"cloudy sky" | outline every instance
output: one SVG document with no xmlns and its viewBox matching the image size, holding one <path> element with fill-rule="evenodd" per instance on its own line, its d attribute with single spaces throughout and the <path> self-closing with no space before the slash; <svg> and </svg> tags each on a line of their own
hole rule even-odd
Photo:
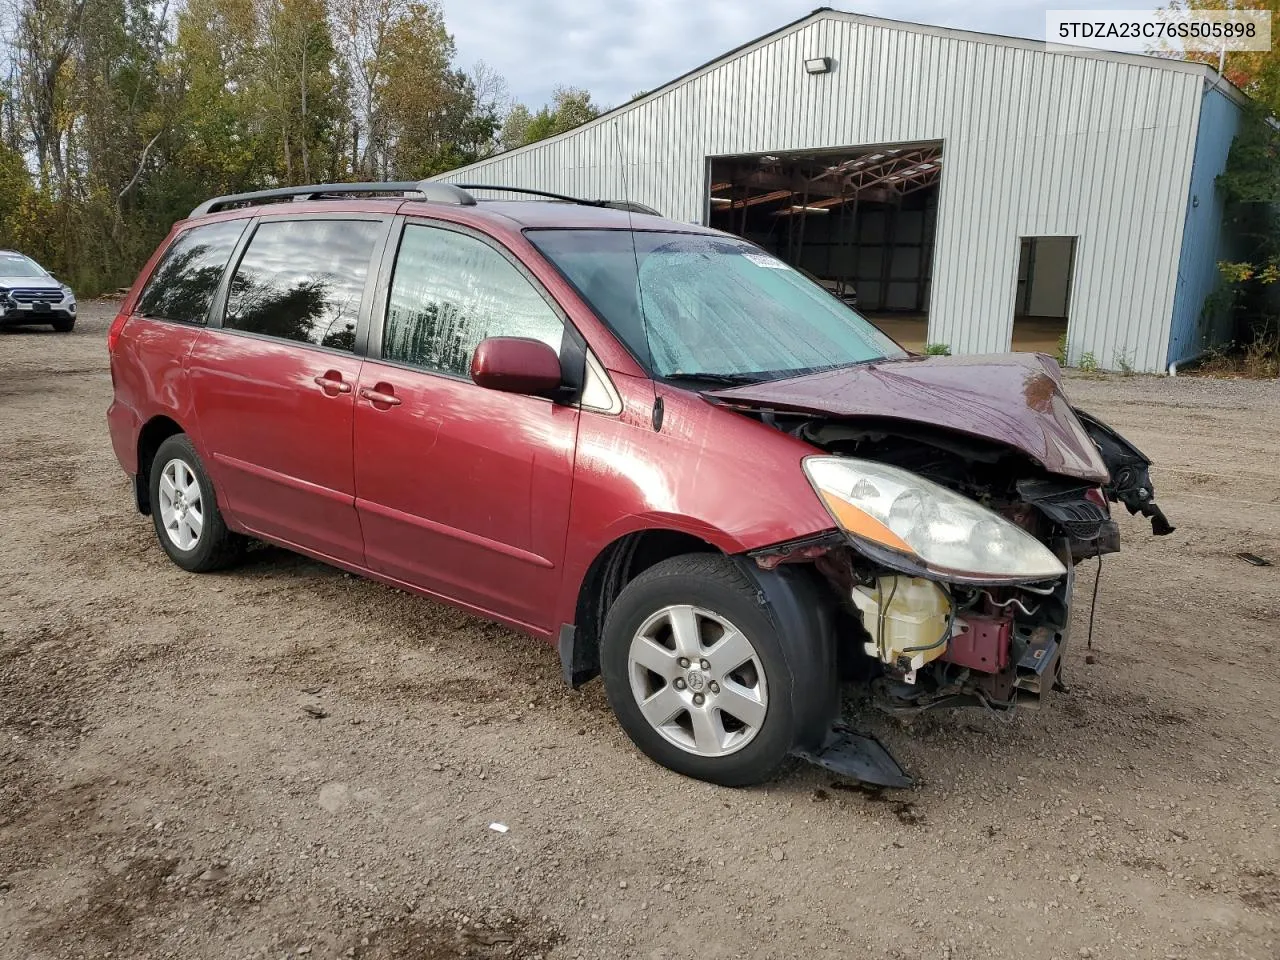
<svg viewBox="0 0 1280 960">
<path fill-rule="evenodd" d="M 547 101 L 556 83 L 587 88 L 600 105 L 617 106 L 639 91 L 651 89 L 742 44 L 811 12 L 822 0 L 443 0 L 446 21 L 457 42 L 460 64 L 466 67 L 481 59 L 507 79 L 514 97 L 535 106 Z M 1092 9 L 1140 9 L 1158 6 L 1137 0 L 1092 0 L 1086 3 L 1057 0 L 870 0 L 856 5 L 856 13 L 1044 40 L 1044 10 L 1077 7 Z M 836 8 L 853 9 L 855 5 L 829 1 Z"/>
</svg>

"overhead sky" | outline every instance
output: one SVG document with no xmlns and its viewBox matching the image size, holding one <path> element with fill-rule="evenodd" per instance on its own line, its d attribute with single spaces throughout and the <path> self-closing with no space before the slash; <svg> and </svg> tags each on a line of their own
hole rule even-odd
<svg viewBox="0 0 1280 960">
<path fill-rule="evenodd" d="M 578 0 L 443 0 L 446 22 L 456 41 L 461 66 L 468 67 L 481 59 L 506 79 L 515 98 L 535 107 L 549 100 L 556 84 L 587 88 L 601 106 L 616 106 L 641 91 L 651 89 L 742 44 L 812 12 L 820 0 Z M 869 15 L 1044 40 L 1045 10 L 1078 7 L 1090 9 L 1152 9 L 1160 5 L 1133 0 L 1091 0 L 1085 3 L 1055 0 L 874 0 L 852 6 L 831 5 Z"/>
</svg>

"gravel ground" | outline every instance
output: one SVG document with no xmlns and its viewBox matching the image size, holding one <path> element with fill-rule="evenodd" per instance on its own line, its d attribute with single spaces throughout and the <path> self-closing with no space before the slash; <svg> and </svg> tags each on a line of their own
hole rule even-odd
<svg viewBox="0 0 1280 960">
<path fill-rule="evenodd" d="M 0 340 L 0 957 L 654 958 L 702 957 L 911 958 L 1280 958 L 1280 709 L 1272 683 L 1280 640 L 1280 384 L 1178 378 L 1072 378 L 1070 392 L 1155 457 L 1160 499 L 1179 531 L 1154 541 L 1141 520 L 1123 518 L 1125 552 L 1105 563 L 1092 653 L 1084 645 L 1092 567 L 1080 577 L 1076 642 L 1066 655 L 1071 692 L 1010 720 L 969 711 L 925 716 L 911 725 L 865 717 L 922 782 L 915 791 L 878 795 L 796 764 L 766 787 L 732 792 L 677 778 L 640 757 L 612 722 L 598 682 L 576 693 L 563 689 L 552 649 L 442 607 L 269 548 L 226 575 L 188 576 L 165 559 L 111 454 L 103 417 L 111 390 L 103 342 L 112 304 L 88 304 L 73 336 L 13 331 Z M 1233 557 L 1244 549 L 1277 560 L 1257 569 Z"/>
</svg>

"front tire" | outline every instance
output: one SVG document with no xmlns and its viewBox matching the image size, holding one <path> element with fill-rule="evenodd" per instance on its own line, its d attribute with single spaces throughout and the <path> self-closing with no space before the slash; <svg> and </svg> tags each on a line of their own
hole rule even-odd
<svg viewBox="0 0 1280 960">
<path fill-rule="evenodd" d="M 224 568 L 239 560 L 244 552 L 245 538 L 230 531 L 222 518 L 212 484 L 192 443 L 185 434 L 176 434 L 162 442 L 152 462 L 149 478 L 151 512 L 157 537 L 162 547 L 175 564 L 190 572 L 207 572 Z"/>
<path fill-rule="evenodd" d="M 75 318 L 70 318 L 66 319 L 57 319 L 52 321 L 51 325 L 54 331 L 64 333 L 69 333 L 73 331 L 75 324 Z"/>
<path fill-rule="evenodd" d="M 623 729 L 639 749 L 657 763 L 686 776 L 727 786 L 746 786 L 770 779 L 800 737 L 803 720 L 796 711 L 796 665 L 812 660 L 814 651 L 788 650 L 756 591 L 732 561 L 720 555 L 696 554 L 670 558 L 645 571 L 623 589 L 607 614 L 601 645 L 601 667 L 608 699 Z M 822 644 L 821 637 L 787 636 L 788 646 Z"/>
</svg>

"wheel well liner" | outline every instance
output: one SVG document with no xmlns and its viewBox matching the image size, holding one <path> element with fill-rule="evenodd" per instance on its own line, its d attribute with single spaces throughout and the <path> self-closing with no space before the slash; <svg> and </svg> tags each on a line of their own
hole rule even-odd
<svg viewBox="0 0 1280 960">
<path fill-rule="evenodd" d="M 177 422 L 166 416 L 161 415 L 152 418 L 140 430 L 138 440 L 138 472 L 134 479 L 135 499 L 138 510 L 145 515 L 151 514 L 149 476 L 152 462 L 161 444 L 170 437 L 185 432 Z"/>
<path fill-rule="evenodd" d="M 565 624 L 560 628 L 559 645 L 565 682 L 575 689 L 599 675 L 599 646 L 601 632 L 608 610 L 623 588 L 637 576 L 657 563 L 674 556 L 693 553 L 720 552 L 715 546 L 691 534 L 667 529 L 649 529 L 622 536 L 605 547 L 591 564 L 579 589 L 574 624 Z"/>
</svg>

